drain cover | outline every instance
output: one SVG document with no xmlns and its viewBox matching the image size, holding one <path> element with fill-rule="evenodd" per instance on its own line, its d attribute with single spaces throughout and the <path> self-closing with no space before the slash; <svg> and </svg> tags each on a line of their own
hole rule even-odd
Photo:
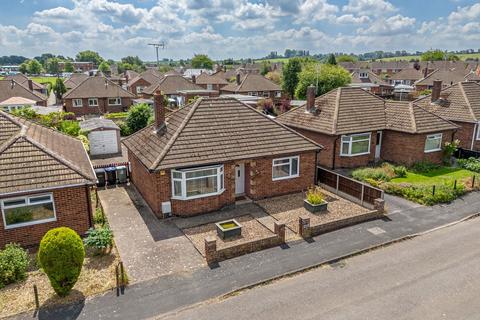
<svg viewBox="0 0 480 320">
<path fill-rule="evenodd" d="M 366 230 L 375 235 L 383 234 L 381 233 L 386 233 L 386 231 L 381 228 L 377 227 L 372 227 L 374 228 L 370 228 Z"/>
</svg>

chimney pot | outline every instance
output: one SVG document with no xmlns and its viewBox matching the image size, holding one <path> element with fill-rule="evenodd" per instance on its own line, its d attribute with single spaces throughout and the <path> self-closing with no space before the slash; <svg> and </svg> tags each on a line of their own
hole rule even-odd
<svg viewBox="0 0 480 320">
<path fill-rule="evenodd" d="M 195 85 L 196 81 L 196 76 L 194 75 L 192 75 L 192 81 Z"/>
<path fill-rule="evenodd" d="M 311 85 L 307 87 L 307 98 L 306 111 L 311 112 L 313 112 L 315 108 L 315 101 L 316 87 L 312 85 Z"/>
<path fill-rule="evenodd" d="M 236 76 L 236 84 L 239 85 L 240 85 L 241 81 L 240 73 L 237 73 Z"/>
<path fill-rule="evenodd" d="M 431 102 L 433 102 L 437 101 L 440 97 L 440 95 L 442 87 L 442 81 L 440 80 L 434 80 L 433 83 L 433 85 L 431 97 Z"/>
<path fill-rule="evenodd" d="M 157 90 L 154 94 L 154 112 L 155 124 L 155 128 L 157 132 L 163 128 L 165 127 L 165 113 L 164 98 L 163 93 L 159 90 Z"/>
<path fill-rule="evenodd" d="M 28 87 L 30 91 L 33 91 L 33 81 L 30 79 L 28 79 Z"/>
</svg>

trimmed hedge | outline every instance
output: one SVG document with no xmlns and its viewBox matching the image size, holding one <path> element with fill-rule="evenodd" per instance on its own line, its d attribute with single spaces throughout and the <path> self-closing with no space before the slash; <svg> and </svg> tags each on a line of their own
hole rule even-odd
<svg viewBox="0 0 480 320">
<path fill-rule="evenodd" d="M 6 285 L 12 283 L 25 279 L 29 261 L 27 252 L 20 245 L 16 244 L 6 244 L 5 249 L 0 251 L 0 288 L 2 288 Z"/>
<path fill-rule="evenodd" d="M 74 230 L 66 227 L 60 227 L 48 231 L 41 240 L 40 247 L 38 253 L 38 260 L 40 265 L 47 275 L 53 288 L 58 295 L 62 297 L 68 295 L 78 279 L 84 262 L 85 252 L 81 238 Z"/>
</svg>

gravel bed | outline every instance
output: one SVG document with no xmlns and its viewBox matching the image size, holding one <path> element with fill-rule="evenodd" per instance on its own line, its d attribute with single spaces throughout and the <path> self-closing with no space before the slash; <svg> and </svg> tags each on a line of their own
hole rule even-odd
<svg viewBox="0 0 480 320">
<path fill-rule="evenodd" d="M 217 240 L 217 249 L 220 249 L 252 241 L 270 237 L 275 234 L 273 233 L 259 222 L 251 215 L 243 215 L 235 218 L 242 226 L 242 232 L 241 236 L 231 238 L 227 240 L 224 240 L 218 237 L 217 234 L 215 223 L 210 223 L 190 228 L 183 229 L 184 233 L 202 255 L 205 256 L 204 247 L 204 239 L 209 236 L 214 236 Z"/>
<path fill-rule="evenodd" d="M 310 217 L 310 225 L 315 226 L 342 219 L 363 214 L 369 212 L 370 210 L 333 194 L 323 189 L 322 192 L 325 196 L 326 201 L 328 201 L 328 210 L 323 213 L 312 213 L 306 210 L 303 206 L 304 197 L 303 193 L 298 193 L 261 200 L 256 203 L 277 220 L 285 222 L 287 226 L 295 232 L 298 233 L 298 218 L 301 216 L 306 216 Z"/>
</svg>

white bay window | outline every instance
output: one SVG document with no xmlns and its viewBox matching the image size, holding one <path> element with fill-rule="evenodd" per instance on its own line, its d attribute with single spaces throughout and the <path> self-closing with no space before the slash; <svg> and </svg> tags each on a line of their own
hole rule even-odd
<svg viewBox="0 0 480 320">
<path fill-rule="evenodd" d="M 340 156 L 355 156 L 368 154 L 370 153 L 371 133 L 364 133 L 360 134 L 342 135 L 341 138 L 341 145 Z"/>
<path fill-rule="evenodd" d="M 204 197 L 219 194 L 224 191 L 224 168 L 222 164 L 218 166 L 177 170 L 172 170 L 172 194 L 173 198 L 185 200 Z"/>
<path fill-rule="evenodd" d="M 52 194 L 44 194 L 40 195 L 13 198 L 9 198 L 1 200 L 1 209 L 5 228 L 7 229 L 54 221 L 56 220 L 55 207 Z"/>
<path fill-rule="evenodd" d="M 272 163 L 272 180 L 278 180 L 294 178 L 299 176 L 299 157 L 297 156 L 292 157 L 275 159 L 274 159 Z"/>
</svg>

